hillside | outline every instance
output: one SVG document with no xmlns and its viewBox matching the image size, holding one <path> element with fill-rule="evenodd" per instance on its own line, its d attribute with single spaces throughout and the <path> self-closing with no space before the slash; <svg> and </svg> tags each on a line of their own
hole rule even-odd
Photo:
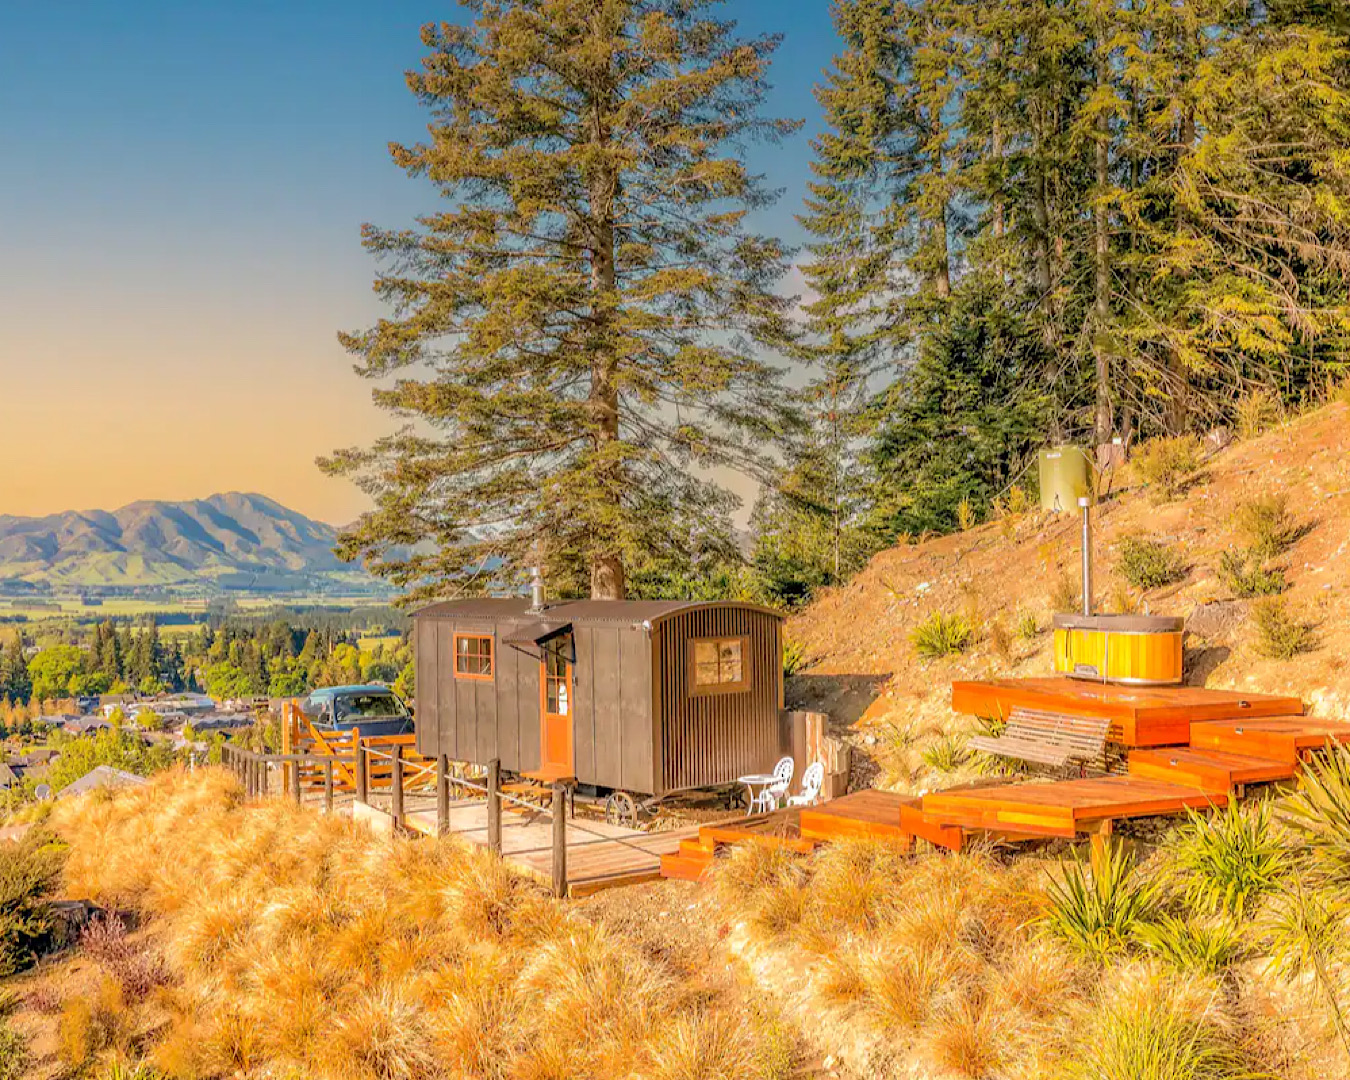
<svg viewBox="0 0 1350 1080">
<path fill-rule="evenodd" d="M 1211 456 L 1178 499 L 1161 503 L 1126 471 L 1097 509 L 1095 554 L 1097 610 L 1121 609 L 1120 543 L 1126 536 L 1142 534 L 1172 546 L 1188 567 L 1181 582 L 1151 591 L 1132 591 L 1127 602 L 1150 612 L 1188 617 L 1187 664 L 1189 682 L 1216 687 L 1300 694 L 1316 714 L 1344 717 L 1350 712 L 1350 669 L 1344 660 L 1350 647 L 1350 572 L 1344 563 L 1350 548 L 1350 407 L 1336 403 Z M 898 788 L 946 786 L 953 778 L 937 775 L 946 733 L 966 726 L 949 709 L 949 684 L 953 679 L 1049 673 L 1052 665 L 1051 598 L 1066 575 L 1077 590 L 1080 527 L 1077 518 L 1030 512 L 957 534 L 883 551 L 847 586 L 828 592 L 788 625 L 788 638 L 802 644 L 810 663 L 788 688 L 792 704 L 823 708 L 842 724 L 853 724 L 859 749 L 883 772 L 878 782 Z M 1245 501 L 1282 493 L 1302 531 L 1296 542 L 1273 563 L 1286 569 L 1288 609 L 1314 628 L 1316 648 L 1289 660 L 1268 659 L 1258 653 L 1251 601 L 1234 599 L 1215 571 L 1222 553 L 1239 543 L 1233 513 Z M 909 635 L 934 611 L 966 614 L 977 625 L 977 639 L 964 654 L 931 662 L 918 657 Z M 1016 632 L 1023 615 L 1033 615 L 1039 629 L 1029 640 Z"/>
<path fill-rule="evenodd" d="M 336 530 L 258 494 L 228 493 L 185 502 L 140 501 L 113 511 L 71 511 L 38 518 L 0 516 L 0 590 L 26 587 L 44 591 L 114 588 L 226 588 L 258 591 L 378 588 L 368 574 L 340 562 L 333 553 Z"/>
</svg>

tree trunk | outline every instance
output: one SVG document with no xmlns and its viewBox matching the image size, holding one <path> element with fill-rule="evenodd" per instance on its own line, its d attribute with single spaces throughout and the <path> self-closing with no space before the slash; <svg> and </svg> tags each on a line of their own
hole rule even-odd
<svg viewBox="0 0 1350 1080">
<path fill-rule="evenodd" d="M 1170 350 L 1168 358 L 1168 401 L 1166 409 L 1166 426 L 1170 434 L 1183 434 L 1189 426 L 1189 373 L 1177 350 Z M 1197 136 L 1193 110 L 1187 109 L 1181 121 L 1178 142 L 1178 171 L 1184 167 L 1184 160 L 1190 154 Z M 1174 226 L 1179 236 L 1187 236 L 1190 230 L 1177 199 L 1174 205 Z"/>
<path fill-rule="evenodd" d="M 931 282 L 935 293 L 941 300 L 950 297 L 950 257 L 948 232 L 946 218 L 948 203 L 944 195 L 927 226 L 937 261 L 932 272 Z M 942 148 L 943 135 L 941 116 L 935 113 L 928 118 L 930 138 L 935 148 L 931 165 L 931 175 L 935 184 L 944 184 L 943 172 L 944 162 Z"/>
<path fill-rule="evenodd" d="M 1110 268 L 1108 211 L 1106 201 L 1109 183 L 1109 146 L 1110 132 L 1108 116 L 1103 112 L 1098 116 L 1095 152 L 1096 197 L 1094 203 L 1094 345 L 1096 392 L 1094 435 L 1096 444 L 1101 445 L 1109 441 L 1113 427 L 1111 381 L 1111 359 L 1106 339 L 1110 321 Z M 1105 20 L 1098 17 L 1098 36 L 1097 85 L 1100 91 L 1107 88 L 1109 77 Z"/>
<path fill-rule="evenodd" d="M 592 176 L 589 187 L 589 208 L 591 221 L 590 284 L 593 297 L 591 383 L 588 401 L 593 421 L 600 497 L 612 504 L 616 517 L 622 493 L 620 466 L 609 456 L 619 437 L 619 404 L 614 337 L 611 324 L 616 281 L 615 236 L 615 203 L 619 179 L 607 164 Z M 614 537 L 597 536 L 591 554 L 591 598 L 617 601 L 626 597 L 625 568 Z M 603 151 L 610 139 L 601 99 L 598 95 L 592 113 L 592 140 Z"/>
</svg>

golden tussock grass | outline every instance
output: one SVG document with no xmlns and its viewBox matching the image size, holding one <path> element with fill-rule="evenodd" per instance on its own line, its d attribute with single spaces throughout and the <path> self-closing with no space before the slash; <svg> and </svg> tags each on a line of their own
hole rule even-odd
<svg viewBox="0 0 1350 1080">
<path fill-rule="evenodd" d="M 109 798 L 72 800 L 57 807 L 52 824 L 70 844 L 66 891 L 139 913 L 163 947 L 173 977 L 142 1007 L 155 1017 L 154 1035 L 138 1049 L 171 1080 L 202 1080 L 222 1076 L 312 1077 L 318 1080 L 519 1080 L 597 1076 L 772 1078 L 782 1040 L 768 1019 L 732 1015 L 698 973 L 686 973 L 556 902 L 488 852 L 450 840 L 394 840 L 278 800 L 244 806 L 234 779 L 218 769 L 168 773 Z M 99 1002 L 69 1004 L 62 1052 L 73 1069 L 100 1058 L 132 1028 L 112 1024 Z M 798 870 L 763 852 L 762 862 L 745 868 L 745 882 L 778 879 L 786 888 Z"/>
</svg>

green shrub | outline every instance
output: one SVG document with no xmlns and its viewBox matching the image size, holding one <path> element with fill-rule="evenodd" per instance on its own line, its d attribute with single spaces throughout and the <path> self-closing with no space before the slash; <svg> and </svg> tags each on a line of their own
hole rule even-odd
<svg viewBox="0 0 1350 1080">
<path fill-rule="evenodd" d="M 1314 756 L 1303 768 L 1298 792 L 1283 804 L 1282 820 L 1297 832 L 1302 845 L 1309 853 L 1318 876 L 1345 899 L 1350 900 L 1350 747 L 1338 743 L 1329 747 L 1325 753 Z"/>
<path fill-rule="evenodd" d="M 1024 641 L 1030 642 L 1039 636 L 1041 629 L 1039 622 L 1035 614 L 1031 612 L 1022 612 L 1017 616 L 1016 627 L 1016 635 Z"/>
<path fill-rule="evenodd" d="M 1292 615 L 1282 599 L 1271 597 L 1259 602 L 1254 609 L 1258 653 L 1269 659 L 1287 660 L 1314 649 L 1318 645 L 1312 628 Z"/>
<path fill-rule="evenodd" d="M 1069 613 L 1078 611 L 1081 606 L 1082 591 L 1080 583 L 1061 567 L 1053 581 L 1049 598 L 1052 611 L 1056 613 Z"/>
<path fill-rule="evenodd" d="M 938 772 L 947 773 L 954 772 L 963 766 L 970 758 L 970 753 L 966 748 L 964 740 L 950 734 L 946 734 L 937 738 L 923 750 L 922 757 L 925 763 Z"/>
<path fill-rule="evenodd" d="M 1124 977 L 1103 987 L 1094 1008 L 1084 1017 L 1084 1025 L 1075 1040 L 1076 1052 L 1071 1066 L 1064 1074 L 1077 1080 L 1234 1080 L 1261 1075 L 1248 1070 L 1229 1027 L 1214 1008 L 1214 996 L 1196 994 L 1184 980 L 1170 979 L 1131 970 Z"/>
<path fill-rule="evenodd" d="M 785 677 L 790 677 L 796 674 L 809 663 L 805 646 L 801 642 L 794 640 L 784 640 L 783 669 Z"/>
<path fill-rule="evenodd" d="M 920 656 L 926 659 L 935 659 L 964 652 L 974 640 L 974 630 L 969 620 L 964 615 L 947 615 L 940 612 L 932 612 L 927 619 L 912 631 L 911 640 Z"/>
<path fill-rule="evenodd" d="M 1208 920 L 1183 919 L 1162 914 L 1156 921 L 1139 924 L 1135 934 L 1141 945 L 1180 971 L 1205 975 L 1221 975 L 1247 955 L 1243 931 L 1234 921 L 1224 918 Z"/>
<path fill-rule="evenodd" d="M 1233 515 L 1234 528 L 1257 559 L 1262 560 L 1272 558 L 1288 549 L 1303 534 L 1303 528 L 1289 511 L 1287 494 L 1279 493 L 1255 498 L 1239 505 Z"/>
<path fill-rule="evenodd" d="M 1118 570 L 1128 583 L 1138 589 L 1152 589 L 1177 582 L 1185 576 L 1187 569 L 1185 560 L 1181 553 L 1161 542 L 1140 536 L 1126 536 L 1120 541 Z"/>
<path fill-rule="evenodd" d="M 1226 914 L 1240 917 L 1251 914 L 1263 897 L 1277 890 L 1288 869 L 1287 850 L 1271 827 L 1270 803 L 1262 803 L 1253 808 L 1241 808 L 1233 801 L 1226 808 L 1208 817 L 1188 810 L 1188 825 L 1181 831 L 1173 856 L 1183 878 L 1183 890 L 1187 902 L 1193 909 L 1208 915 Z"/>
<path fill-rule="evenodd" d="M 25 1075 L 30 1059 L 28 1047 L 24 1038 L 10 1026 L 6 1018 L 0 1016 L 0 1080 L 20 1080 Z"/>
<path fill-rule="evenodd" d="M 1235 411 L 1237 430 L 1240 437 L 1246 439 L 1255 437 L 1279 423 L 1284 411 L 1278 394 L 1268 388 L 1262 387 L 1254 390 L 1238 401 Z"/>
<path fill-rule="evenodd" d="M 1102 963 L 1125 951 L 1139 924 L 1149 920 L 1157 904 L 1158 894 L 1156 886 L 1139 878 L 1122 845 L 1115 841 L 1107 841 L 1091 869 L 1079 857 L 1058 876 L 1052 873 L 1046 889 L 1050 907 L 1040 921 L 1043 931 L 1064 941 L 1085 958 Z"/>
<path fill-rule="evenodd" d="M 1201 458 L 1199 441 L 1191 436 L 1158 437 L 1142 444 L 1134 451 L 1132 462 L 1135 473 L 1149 486 L 1153 499 L 1160 502 L 1172 500 L 1182 494 L 1199 467 Z"/>
<path fill-rule="evenodd" d="M 49 936 L 51 925 L 46 901 L 57 881 L 64 861 L 64 849 L 37 830 L 32 830 L 18 843 L 0 844 L 0 979 L 13 974 L 30 965 Z"/>
<path fill-rule="evenodd" d="M 1217 571 L 1220 582 L 1237 598 L 1252 598 L 1277 595 L 1288 587 L 1283 569 L 1277 567 L 1267 568 L 1251 552 L 1228 550 L 1221 555 Z"/>
</svg>

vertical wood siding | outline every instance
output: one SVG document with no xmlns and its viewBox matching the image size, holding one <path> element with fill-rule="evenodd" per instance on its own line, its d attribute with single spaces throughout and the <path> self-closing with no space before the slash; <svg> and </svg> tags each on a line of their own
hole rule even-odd
<svg viewBox="0 0 1350 1080">
<path fill-rule="evenodd" d="M 660 793 L 730 782 L 742 775 L 769 770 L 782 754 L 790 752 L 781 721 L 782 697 L 782 662 L 781 619 L 765 613 L 735 608 L 706 608 L 683 612 L 659 624 L 653 633 L 660 737 Z M 695 638 L 738 637 L 748 638 L 749 688 L 741 693 L 693 694 L 690 677 L 689 642 Z"/>
<path fill-rule="evenodd" d="M 582 622 L 574 625 L 573 740 L 577 781 L 645 795 L 729 782 L 744 773 L 769 769 L 785 749 L 781 725 L 781 620 L 769 614 L 733 608 L 708 608 L 686 611 L 659 622 L 650 632 L 641 626 Z M 540 662 L 536 655 L 503 643 L 517 620 L 497 623 L 475 618 L 426 617 L 417 621 L 417 747 L 424 754 L 444 753 L 453 760 L 483 764 L 497 756 L 506 770 L 525 773 L 540 767 Z M 690 694 L 688 644 L 693 637 L 746 637 L 749 690 L 712 696 Z M 491 633 L 494 643 L 493 680 L 454 678 L 454 633 Z"/>
</svg>

